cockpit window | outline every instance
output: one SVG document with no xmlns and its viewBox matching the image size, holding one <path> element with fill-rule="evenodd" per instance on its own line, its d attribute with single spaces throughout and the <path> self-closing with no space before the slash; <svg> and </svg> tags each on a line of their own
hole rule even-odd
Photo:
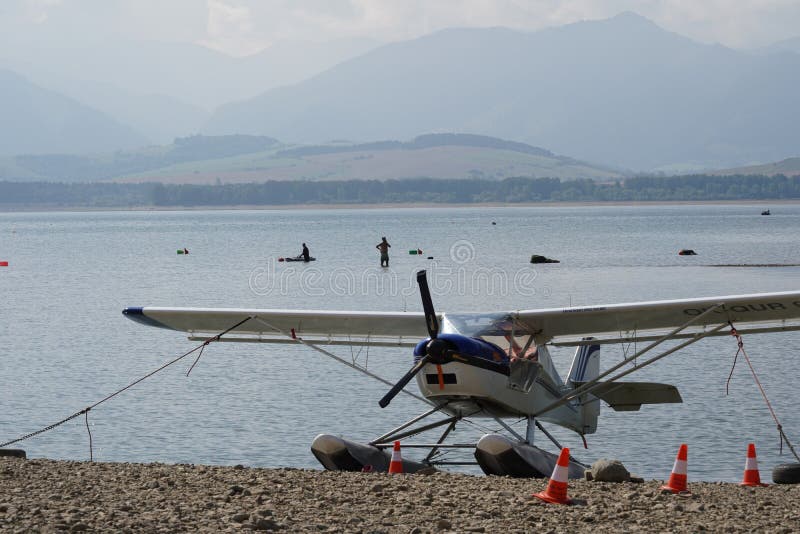
<svg viewBox="0 0 800 534">
<path fill-rule="evenodd" d="M 496 336 L 503 336 L 511 332 L 513 320 L 511 316 L 507 313 L 490 313 L 486 314 L 444 314 L 443 321 L 442 331 L 449 333 L 457 333 L 473 337 Z"/>
</svg>

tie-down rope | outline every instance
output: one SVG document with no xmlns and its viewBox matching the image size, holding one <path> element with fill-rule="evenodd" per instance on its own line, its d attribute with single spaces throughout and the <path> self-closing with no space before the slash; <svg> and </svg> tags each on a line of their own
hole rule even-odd
<svg viewBox="0 0 800 534">
<path fill-rule="evenodd" d="M 53 429 L 81 415 L 85 415 L 85 422 L 89 438 L 89 443 L 90 461 L 93 461 L 92 437 L 88 420 L 88 412 L 94 408 L 168 367 L 199 350 L 198 360 L 204 348 L 211 343 L 217 341 L 224 335 L 245 323 L 253 318 L 253 316 L 249 316 L 218 334 L 206 340 L 198 346 L 178 357 L 168 362 L 151 372 L 89 406 L 57 422 L 35 431 L 15 439 L 0 444 L 0 449 L 38 435 Z M 197 359 L 192 365 L 192 369 L 197 362 Z"/>
<path fill-rule="evenodd" d="M 800 458 L 786 435 L 768 398 L 762 385 L 744 348 L 743 339 L 730 321 L 731 330 L 730 334 L 736 338 L 738 347 L 726 385 L 726 395 L 728 394 L 729 386 L 739 354 L 743 355 L 750 369 L 752 375 L 757 385 L 776 424 L 780 439 L 780 452 L 782 453 L 784 441 L 796 459 L 800 462 Z"/>
</svg>

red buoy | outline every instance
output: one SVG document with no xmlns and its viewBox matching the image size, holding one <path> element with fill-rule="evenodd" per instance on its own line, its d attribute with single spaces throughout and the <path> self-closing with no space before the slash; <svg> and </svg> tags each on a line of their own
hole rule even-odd
<svg viewBox="0 0 800 534">
<path fill-rule="evenodd" d="M 9 262 L 7 261 L 0 261 L 0 267 L 7 267 L 9 266 Z"/>
</svg>

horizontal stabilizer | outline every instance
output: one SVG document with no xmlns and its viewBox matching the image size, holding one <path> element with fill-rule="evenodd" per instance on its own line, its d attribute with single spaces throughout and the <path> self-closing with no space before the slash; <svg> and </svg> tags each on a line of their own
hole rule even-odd
<svg viewBox="0 0 800 534">
<path fill-rule="evenodd" d="M 645 382 L 600 382 L 591 389 L 591 394 L 601 399 L 616 411 L 638 411 L 642 404 L 681 403 L 682 399 L 678 390 L 675 386 L 668 384 Z"/>
</svg>

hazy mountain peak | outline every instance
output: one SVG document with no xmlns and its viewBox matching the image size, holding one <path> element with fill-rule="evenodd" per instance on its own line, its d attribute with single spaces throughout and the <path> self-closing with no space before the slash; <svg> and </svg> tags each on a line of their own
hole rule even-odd
<svg viewBox="0 0 800 534">
<path fill-rule="evenodd" d="M 113 150 L 124 147 L 140 146 L 148 142 L 145 138 L 130 128 L 119 123 L 102 113 L 60 93 L 43 88 L 31 82 L 26 78 L 12 71 L 0 69 L 0 114 L 2 125 L 0 129 L 0 155 L 53 152 L 68 153 L 73 152 L 86 153 Z"/>
<path fill-rule="evenodd" d="M 210 120 L 205 131 L 217 134 L 232 132 L 269 135 L 299 143 L 320 143 L 327 139 L 409 139 L 422 132 L 456 131 L 524 142 L 585 160 L 644 170 L 675 164 L 709 167 L 734 166 L 742 162 L 775 160 L 797 154 L 793 133 L 800 118 L 800 94 L 794 88 L 800 86 L 800 57 L 769 61 L 716 45 L 702 44 L 662 28 L 636 13 L 624 12 L 610 19 L 583 22 L 536 32 L 525 32 L 498 28 L 448 29 L 410 41 L 392 43 L 350 60 L 302 83 L 266 92 L 255 98 L 221 107 Z"/>
<path fill-rule="evenodd" d="M 657 28 L 661 29 L 658 25 L 649 19 L 633 11 L 623 11 L 608 19 L 607 22 L 612 23 L 617 23 L 629 25 L 637 25 Z"/>
</svg>

